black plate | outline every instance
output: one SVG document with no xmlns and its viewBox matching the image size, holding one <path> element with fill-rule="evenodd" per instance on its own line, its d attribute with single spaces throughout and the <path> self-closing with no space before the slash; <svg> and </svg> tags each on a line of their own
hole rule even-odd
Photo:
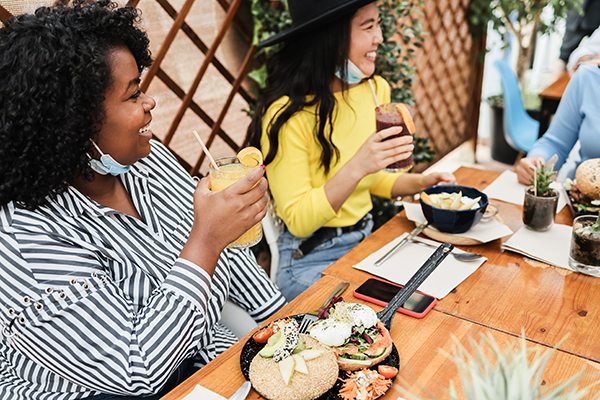
<svg viewBox="0 0 600 400">
<path fill-rule="evenodd" d="M 571 192 L 567 190 L 568 204 L 572 217 L 575 218 L 582 215 L 598 215 L 598 211 L 584 211 L 578 212 L 576 206 L 574 205 L 575 201 L 571 194 Z"/>
<path fill-rule="evenodd" d="M 243 347 L 240 357 L 240 364 L 242 372 L 247 381 L 249 379 L 249 370 L 251 362 L 258 353 L 265 345 L 265 344 L 258 343 L 250 337 Z M 378 365 L 386 365 L 395 367 L 399 370 L 400 361 L 399 354 L 395 345 L 394 344 L 391 353 L 383 361 L 376 365 L 368 368 L 376 371 Z M 320 400 L 337 400 L 341 399 L 338 394 L 342 387 L 343 382 L 338 379 L 335 385 L 327 392 L 317 399 Z M 340 370 L 339 377 L 341 379 L 346 379 L 350 373 Z M 303 314 L 289 316 L 295 319 L 299 322 L 302 318 Z"/>
</svg>

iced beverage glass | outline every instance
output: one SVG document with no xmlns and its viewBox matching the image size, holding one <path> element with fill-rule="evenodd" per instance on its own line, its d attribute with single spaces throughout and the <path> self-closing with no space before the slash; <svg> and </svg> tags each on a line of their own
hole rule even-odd
<svg viewBox="0 0 600 400">
<path fill-rule="evenodd" d="M 400 134 L 391 136 L 385 140 L 407 135 L 411 135 L 400 113 L 396 107 L 396 103 L 387 103 L 376 108 L 376 129 L 379 131 L 394 126 L 402 126 L 402 131 Z M 412 152 L 411 155 L 406 159 L 398 161 L 389 165 L 382 170 L 385 172 L 405 172 L 411 169 L 414 166 Z M 411 110 L 412 106 L 407 106 Z"/>
<path fill-rule="evenodd" d="M 258 160 L 252 160 L 252 165 L 243 165 L 236 156 L 219 158 L 215 161 L 219 168 L 219 170 L 214 169 L 210 163 L 210 173 L 211 191 L 217 191 L 223 189 L 231 185 L 250 173 L 259 166 Z M 261 221 L 242 235 L 235 241 L 228 245 L 229 248 L 244 248 L 252 246 L 256 244 L 261 240 L 263 235 Z"/>
</svg>

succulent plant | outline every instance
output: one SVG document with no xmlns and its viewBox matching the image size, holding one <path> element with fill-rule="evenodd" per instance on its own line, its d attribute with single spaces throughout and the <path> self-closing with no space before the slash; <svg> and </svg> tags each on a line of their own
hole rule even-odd
<svg viewBox="0 0 600 400">
<path fill-rule="evenodd" d="M 534 178 L 530 178 L 530 183 L 534 186 L 535 196 L 545 196 L 548 191 L 552 190 L 550 186 L 552 182 L 551 177 L 557 173 L 553 169 L 558 157 L 557 155 L 553 155 L 547 162 L 541 164 L 539 168 L 532 168 L 535 174 Z"/>
<path fill-rule="evenodd" d="M 458 394 L 453 381 L 450 382 L 447 399 L 454 400 L 461 399 L 474 400 L 579 400 L 589 395 L 594 386 L 598 385 L 600 380 L 582 388 L 577 388 L 577 383 L 583 375 L 583 370 L 562 382 L 546 387 L 542 381 L 542 374 L 555 349 L 527 348 L 526 339 L 522 336 L 518 344 L 514 342 L 503 351 L 495 340 L 489 335 L 480 334 L 479 341 L 469 336 L 469 349 L 465 348 L 454 336 L 455 346 L 451 354 L 445 354 L 454 361 L 458 370 L 462 388 L 462 394 Z M 408 389 L 402 387 L 403 396 L 413 400 L 425 400 L 425 398 L 416 396 L 410 393 Z M 600 393 L 596 393 L 591 399 L 600 399 Z M 431 395 L 426 400 L 440 400 L 436 397 Z"/>
</svg>

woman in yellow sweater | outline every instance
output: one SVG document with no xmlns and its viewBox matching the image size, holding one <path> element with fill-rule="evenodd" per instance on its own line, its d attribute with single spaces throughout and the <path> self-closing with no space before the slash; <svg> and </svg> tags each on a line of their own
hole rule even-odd
<svg viewBox="0 0 600 400">
<path fill-rule="evenodd" d="M 270 57 L 267 64 L 269 75 L 267 88 L 248 131 L 247 142 L 262 149 L 265 158 L 266 172 L 272 194 L 285 227 L 279 239 L 280 263 L 276 282 L 287 299 L 291 300 L 319 279 L 321 272 L 370 234 L 373 223 L 369 212 L 372 208 L 371 194 L 391 198 L 416 193 L 430 185 L 456 182 L 452 173 L 435 173 L 430 175 L 389 173 L 380 171 L 389 164 L 410 157 L 413 148 L 411 135 L 384 140 L 402 131 L 398 126 L 375 132 L 375 102 L 366 78 L 374 74 L 377 47 L 383 40 L 379 23 L 378 8 L 373 0 L 289 0 L 288 4 L 293 23 L 292 28 L 261 42 L 258 47 L 266 47 L 284 41 L 282 48 Z M 390 87 L 384 79 L 376 75 L 372 79 L 379 104 L 390 102 Z"/>
</svg>

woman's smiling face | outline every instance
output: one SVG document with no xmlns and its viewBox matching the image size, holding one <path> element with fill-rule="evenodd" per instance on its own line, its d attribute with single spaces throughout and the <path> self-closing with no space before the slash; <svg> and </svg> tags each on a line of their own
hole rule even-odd
<svg viewBox="0 0 600 400">
<path fill-rule="evenodd" d="M 105 116 L 98 137 L 98 146 L 105 154 L 109 154 L 118 162 L 124 165 L 130 165 L 150 154 L 150 146 L 149 142 L 152 137 L 152 133 L 150 129 L 150 123 L 152 119 L 151 111 L 156 105 L 154 99 L 141 92 L 139 87 L 140 79 L 137 65 L 133 56 L 127 48 L 123 47 L 114 50 L 109 54 L 112 74 L 112 83 L 105 95 L 104 108 Z M 99 158 L 98 154 L 95 158 Z"/>
<path fill-rule="evenodd" d="M 384 41 L 383 39 L 379 22 L 380 21 L 378 8 L 375 1 L 359 9 L 354 16 L 351 22 L 350 44 L 349 59 L 365 74 L 369 76 L 373 74 L 375 70 L 375 63 L 377 46 Z"/>
</svg>

